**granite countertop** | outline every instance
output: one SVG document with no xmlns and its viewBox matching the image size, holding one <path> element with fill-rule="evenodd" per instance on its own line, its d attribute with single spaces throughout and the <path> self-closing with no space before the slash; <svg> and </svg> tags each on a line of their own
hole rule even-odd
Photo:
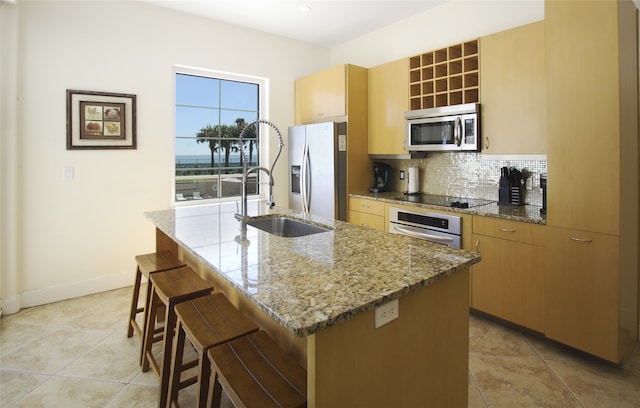
<svg viewBox="0 0 640 408">
<path fill-rule="evenodd" d="M 303 237 L 291 238 L 278 237 L 249 226 L 246 231 L 247 244 L 237 239 L 241 234 L 241 224 L 234 218 L 235 204 L 216 204 L 179 208 L 145 213 L 146 217 L 159 229 L 219 275 L 288 330 L 300 337 L 309 335 L 453 274 L 480 261 L 479 254 L 394 234 L 390 234 L 340 221 L 308 216 L 285 209 L 269 209 L 261 202 L 250 202 L 249 215 L 263 217 L 279 214 L 326 227 L 330 231 Z"/>
<path fill-rule="evenodd" d="M 364 192 L 360 193 L 349 194 L 351 197 L 355 197 L 368 199 L 382 201 L 398 205 L 405 205 L 461 213 L 484 216 L 522 222 L 546 225 L 546 217 L 540 214 L 541 207 L 532 205 L 516 206 L 499 205 L 495 202 L 466 209 L 449 207 L 402 201 L 397 199 L 403 193 L 395 192 L 390 192 L 376 193 Z"/>
</svg>

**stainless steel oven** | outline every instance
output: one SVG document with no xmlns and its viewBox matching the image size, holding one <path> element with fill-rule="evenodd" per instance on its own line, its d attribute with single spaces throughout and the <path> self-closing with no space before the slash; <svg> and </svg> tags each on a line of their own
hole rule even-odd
<svg viewBox="0 0 640 408">
<path fill-rule="evenodd" d="M 431 212 L 417 208 L 411 209 L 391 206 L 389 212 L 389 233 L 405 235 L 457 248 L 461 248 L 462 244 L 462 219 L 458 216 Z"/>
</svg>

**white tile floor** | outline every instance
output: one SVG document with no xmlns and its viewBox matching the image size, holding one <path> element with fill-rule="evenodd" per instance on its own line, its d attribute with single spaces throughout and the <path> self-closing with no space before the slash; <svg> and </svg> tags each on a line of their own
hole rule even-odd
<svg viewBox="0 0 640 408">
<path fill-rule="evenodd" d="M 137 337 L 127 338 L 126 333 L 132 287 L 121 289 L 23 310 L 16 314 L 2 316 L 0 323 L 0 407 L 84 407 L 134 408 L 141 407 L 158 407 L 158 385 L 155 375 L 151 370 L 142 374 L 139 364 L 140 343 Z M 194 405 L 194 386 L 180 393 L 180 401 L 186 406 Z M 223 398 L 223 406 L 231 407 L 229 401 Z"/>
<path fill-rule="evenodd" d="M 14 408 L 57 407 L 75 408 L 106 407 L 157 407 L 158 383 L 152 371 L 141 374 L 139 364 L 139 339 L 126 337 L 126 325 L 132 288 L 126 288 L 23 310 L 13 315 L 3 315 L 0 321 L 0 407 Z M 640 407 L 640 346 L 628 367 L 623 371 L 581 354 L 566 350 L 481 318 L 472 316 L 470 326 L 469 389 L 469 407 L 587 407 Z M 180 392 L 182 406 L 193 406 L 193 390 Z M 223 406 L 230 407 L 229 401 L 223 398 Z"/>
</svg>

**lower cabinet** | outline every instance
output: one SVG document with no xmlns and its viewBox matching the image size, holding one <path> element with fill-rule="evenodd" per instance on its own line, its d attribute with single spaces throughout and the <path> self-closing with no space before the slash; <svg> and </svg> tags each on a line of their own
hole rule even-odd
<svg viewBox="0 0 640 408">
<path fill-rule="evenodd" d="M 473 236 L 474 250 L 482 255 L 482 261 L 472 267 L 471 306 L 475 309 L 539 332 L 545 332 L 545 315 L 544 270 L 546 266 L 545 227 L 540 225 L 509 221 L 479 216 L 473 216 Z"/>
<path fill-rule="evenodd" d="M 349 197 L 349 214 L 348 221 L 351 223 L 364 226 L 385 232 L 385 206 L 383 202 L 375 200 L 371 200 L 353 197 Z"/>
<path fill-rule="evenodd" d="M 547 270 L 545 290 L 546 298 L 546 321 L 545 334 L 549 338 L 613 362 L 620 362 L 620 317 L 619 274 L 620 268 L 619 237 L 553 227 L 549 227 L 548 239 L 549 259 Z"/>
</svg>

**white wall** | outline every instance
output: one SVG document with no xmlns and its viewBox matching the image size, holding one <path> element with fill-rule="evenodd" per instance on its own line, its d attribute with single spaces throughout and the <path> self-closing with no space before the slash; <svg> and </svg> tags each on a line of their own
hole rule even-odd
<svg viewBox="0 0 640 408">
<path fill-rule="evenodd" d="M 171 202 L 173 139 L 173 66 L 177 64 L 246 74 L 270 78 L 270 119 L 284 130 L 293 123 L 293 79 L 326 68 L 329 61 L 329 50 L 136 2 L 122 1 L 63 2 L 22 0 L 14 4 L 2 3 L 2 7 L 19 8 L 17 78 L 10 78 L 18 83 L 17 131 L 2 135 L 3 145 L 17 144 L 17 211 L 3 217 L 3 249 L 17 239 L 16 267 L 3 267 L 0 276 L 0 298 L 6 314 L 25 307 L 133 284 L 134 255 L 154 250 L 154 229 L 143 215 L 145 211 L 170 208 Z M 137 150 L 66 150 L 66 88 L 137 94 Z M 15 194 L 2 183 L 2 206 L 7 208 Z M 75 180 L 64 181 L 62 175 L 65 166 L 74 167 Z M 276 202 L 287 202 L 286 187 L 276 190 Z M 6 232 L 4 226 L 14 214 L 18 224 Z M 286 159 L 275 172 L 285 175 Z M 12 290 L 4 284 L 13 283 L 16 288 Z M 9 52 L 3 48 L 2 57 Z"/>
<path fill-rule="evenodd" d="M 432 9 L 335 47 L 331 51 L 331 65 L 350 63 L 368 68 L 413 55 L 447 46 L 544 19 L 544 0 L 495 1 L 489 0 L 452 0 Z"/>
</svg>

